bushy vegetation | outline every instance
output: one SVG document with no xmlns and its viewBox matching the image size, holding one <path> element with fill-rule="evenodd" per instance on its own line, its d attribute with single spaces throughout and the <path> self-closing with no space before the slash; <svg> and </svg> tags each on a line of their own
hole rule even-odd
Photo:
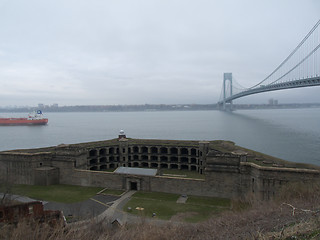
<svg viewBox="0 0 320 240">
<path fill-rule="evenodd" d="M 152 239 L 156 240 L 189 239 L 263 239 L 305 239 L 309 240 L 314 239 L 320 239 L 320 184 L 307 185 L 289 185 L 284 188 L 282 192 L 274 201 L 266 202 L 246 202 L 246 208 L 237 207 L 244 204 L 240 201 L 233 201 L 232 205 L 236 209 L 243 209 L 241 210 L 232 210 L 221 213 L 219 216 L 214 216 L 207 221 L 195 224 L 171 222 L 164 223 L 150 221 L 145 218 L 132 222 L 121 227 L 114 227 L 108 222 L 90 222 L 83 225 L 69 225 L 65 227 L 59 227 L 53 228 L 43 224 L 30 225 L 30 223 L 22 222 L 16 226 L 2 226 L 0 230 L 0 239 L 67 239 L 91 240 L 96 239 L 126 239 L 147 240 Z"/>
</svg>

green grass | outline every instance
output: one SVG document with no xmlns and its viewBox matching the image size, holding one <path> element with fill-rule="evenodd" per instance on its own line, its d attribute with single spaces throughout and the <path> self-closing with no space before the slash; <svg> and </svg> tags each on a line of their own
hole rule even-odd
<svg viewBox="0 0 320 240">
<path fill-rule="evenodd" d="M 302 240 L 308 240 L 319 239 L 320 235 L 320 231 L 319 229 L 315 229 L 317 230 L 314 230 L 310 233 L 305 233 L 299 234 L 299 230 L 295 235 L 285 238 L 284 240 L 289 240 L 293 239 Z"/>
<path fill-rule="evenodd" d="M 201 179 L 205 179 L 205 175 L 203 174 L 201 174 L 195 171 L 182 170 L 174 169 L 161 169 L 161 174 L 168 174 L 177 175 L 175 176 L 167 176 L 170 177 L 179 177 L 186 178 Z"/>
<path fill-rule="evenodd" d="M 112 195 L 120 196 L 120 195 L 124 193 L 124 190 L 118 190 L 110 189 L 106 189 L 102 192 L 101 193 L 101 194 Z"/>
<path fill-rule="evenodd" d="M 109 172 L 113 172 L 117 169 L 115 168 L 109 168 L 111 169 L 106 169 L 102 171 Z"/>
<path fill-rule="evenodd" d="M 41 186 L 25 185 L 15 185 L 12 189 L 12 193 L 20 195 L 25 196 L 38 200 L 50 201 L 66 203 L 71 203 L 83 201 L 88 199 L 94 196 L 98 192 L 102 190 L 102 188 L 96 187 L 85 187 L 69 185 L 65 185 L 60 184 L 60 185 Z"/>
<path fill-rule="evenodd" d="M 222 211 L 230 208 L 230 200 L 226 199 L 204 197 L 200 197 L 190 196 L 185 204 L 175 202 L 181 196 L 177 194 L 173 194 L 150 192 L 136 192 L 133 196 L 129 202 L 124 206 L 124 210 L 132 214 L 148 217 L 152 217 L 152 213 L 156 213 L 157 218 L 165 220 L 169 220 L 175 215 L 179 214 L 182 221 L 191 222 L 198 222 L 203 221 L 207 219 L 214 214 L 216 214 Z M 143 211 L 135 209 L 137 207 L 144 208 Z M 130 207 L 131 211 L 127 209 Z"/>
<path fill-rule="evenodd" d="M 231 204 L 231 203 L 230 199 L 222 198 L 203 197 L 196 196 L 189 196 L 187 202 L 188 204 L 203 205 L 214 206 L 225 207 L 229 208 Z"/>
<path fill-rule="evenodd" d="M 178 194 L 163 193 L 157 192 L 148 192 L 138 191 L 140 192 L 136 192 L 134 195 L 135 198 L 144 199 L 148 199 L 162 201 L 174 201 L 174 202 L 178 199 L 180 195 Z"/>
</svg>

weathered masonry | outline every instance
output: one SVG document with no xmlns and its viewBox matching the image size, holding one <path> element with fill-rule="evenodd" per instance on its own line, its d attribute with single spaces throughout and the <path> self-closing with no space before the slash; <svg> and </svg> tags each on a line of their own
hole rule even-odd
<svg viewBox="0 0 320 240">
<path fill-rule="evenodd" d="M 242 151 L 223 151 L 217 143 L 223 141 L 187 141 L 128 139 L 120 135 L 119 139 L 68 145 L 37 149 L 19 150 L 0 152 L 0 181 L 9 183 L 47 185 L 60 183 L 87 186 L 97 186 L 127 190 L 132 189 L 194 195 L 232 198 L 233 197 L 241 197 L 248 194 L 259 199 L 269 199 L 276 195 L 280 188 L 287 183 L 296 182 L 312 183 L 319 182 L 320 178 L 319 168 L 315 167 L 311 168 L 274 164 L 260 164 L 249 154 Z M 119 167 L 146 168 L 156 169 L 159 174 L 151 175 L 145 175 L 137 173 L 119 173 L 112 171 Z M 165 169 L 173 169 L 197 173 L 200 179 L 168 176 L 160 173 Z"/>
<path fill-rule="evenodd" d="M 89 170 L 101 170 L 114 169 L 118 167 L 141 167 L 146 168 L 169 169 L 176 169 L 194 171 L 198 172 L 202 175 L 203 171 L 203 165 L 204 157 L 207 153 L 208 149 L 208 143 L 204 142 L 198 142 L 187 145 L 182 142 L 180 144 L 176 143 L 175 145 L 165 145 L 164 142 L 156 141 L 144 142 L 147 144 L 143 145 L 137 141 L 131 143 L 131 141 L 127 139 L 121 139 L 117 145 L 103 146 L 91 148 L 89 150 L 86 164 L 78 167 Z"/>
</svg>

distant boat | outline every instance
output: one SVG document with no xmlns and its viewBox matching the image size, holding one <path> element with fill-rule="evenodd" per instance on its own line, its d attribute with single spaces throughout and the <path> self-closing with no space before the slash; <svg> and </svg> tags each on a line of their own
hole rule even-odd
<svg viewBox="0 0 320 240">
<path fill-rule="evenodd" d="M 15 126 L 24 125 L 45 125 L 48 123 L 48 119 L 43 117 L 42 111 L 40 110 L 38 110 L 28 115 L 28 118 L 0 118 L 0 125 L 4 126 L 8 126 L 17 125 Z"/>
</svg>

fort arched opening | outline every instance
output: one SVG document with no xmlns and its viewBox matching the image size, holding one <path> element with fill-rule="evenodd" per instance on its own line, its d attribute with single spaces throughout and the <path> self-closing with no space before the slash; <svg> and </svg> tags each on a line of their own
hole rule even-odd
<svg viewBox="0 0 320 240">
<path fill-rule="evenodd" d="M 273 162 L 273 160 L 260 160 L 252 153 L 245 152 L 236 148 L 233 143 L 221 141 L 191 141 L 128 139 L 124 134 L 121 138 L 103 141 L 66 145 L 37 149 L 17 150 L 0 152 L 0 180 L 18 184 L 33 184 L 37 185 L 64 184 L 106 187 L 112 189 L 153 191 L 194 195 L 231 198 L 243 196 L 249 194 L 259 199 L 269 199 L 276 195 L 282 186 L 289 182 L 307 182 L 319 181 L 319 168 L 307 166 L 302 167 L 288 162 Z M 194 172 L 203 177 L 195 178 L 173 177 L 160 174 L 165 169 Z M 142 169 L 154 169 L 158 174 L 150 175 L 145 175 L 140 172 L 134 173 L 119 173 L 114 170 L 120 167 Z"/>
</svg>

